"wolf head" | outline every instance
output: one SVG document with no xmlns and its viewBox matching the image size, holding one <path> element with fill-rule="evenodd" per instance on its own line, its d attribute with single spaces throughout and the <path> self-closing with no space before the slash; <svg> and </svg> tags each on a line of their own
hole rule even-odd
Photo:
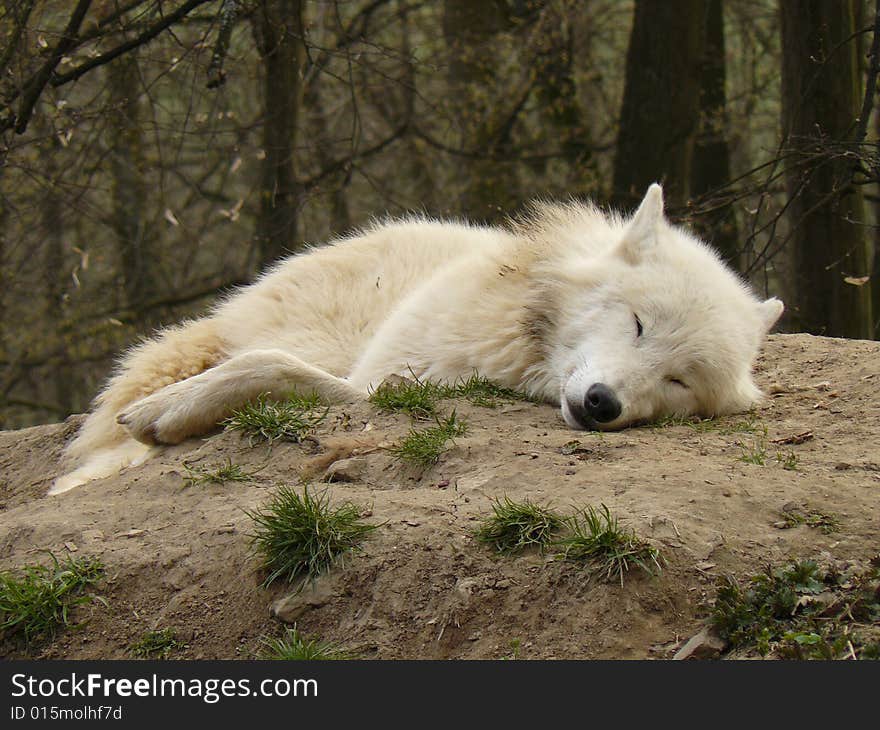
<svg viewBox="0 0 880 730">
<path fill-rule="evenodd" d="M 604 217 L 600 245 L 592 243 L 552 264 L 555 313 L 550 358 L 559 385 L 562 414 L 569 426 L 579 429 L 613 429 L 670 415 L 719 415 L 747 410 L 761 397 L 750 372 L 764 337 L 783 312 L 783 303 L 775 298 L 760 302 L 708 246 L 664 219 L 661 186 L 654 184 L 630 221 Z M 593 238 L 597 231 L 594 219 L 589 224 Z M 593 208 L 583 215 L 600 216 Z"/>
</svg>

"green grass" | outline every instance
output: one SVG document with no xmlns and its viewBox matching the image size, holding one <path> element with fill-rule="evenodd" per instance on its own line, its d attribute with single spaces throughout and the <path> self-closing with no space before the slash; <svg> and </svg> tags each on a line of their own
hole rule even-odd
<svg viewBox="0 0 880 730">
<path fill-rule="evenodd" d="M 510 654 L 505 656 L 501 657 L 502 660 L 518 660 L 520 651 L 522 644 L 521 640 L 517 638 L 511 640 L 509 644 Z"/>
<path fill-rule="evenodd" d="M 748 578 L 744 585 L 729 575 L 721 578 L 716 585 L 716 597 L 710 620 L 717 633 L 735 649 L 786 658 L 813 659 L 878 658 L 880 645 L 880 556 L 876 556 L 867 571 L 840 572 L 821 568 L 814 560 L 794 561 L 782 567 L 767 566 L 765 570 Z"/>
<path fill-rule="evenodd" d="M 798 471 L 799 460 L 798 456 L 792 451 L 789 451 L 784 454 L 780 452 L 777 452 L 776 457 L 777 462 L 786 470 L 793 471 Z"/>
<path fill-rule="evenodd" d="M 298 442 L 315 430 L 326 417 L 330 408 L 322 403 L 317 395 L 304 396 L 294 393 L 282 401 L 273 400 L 267 395 L 261 396 L 254 401 L 233 412 L 223 423 L 227 430 L 239 430 L 247 436 L 251 444 L 261 441 L 272 443 L 280 440 L 285 441 Z"/>
<path fill-rule="evenodd" d="M 530 400 L 526 394 L 500 385 L 474 372 L 469 378 L 460 380 L 453 384 L 441 384 L 429 380 L 407 379 L 396 382 L 383 383 L 370 395 L 369 400 L 383 410 L 391 412 L 404 412 L 417 419 L 424 420 L 437 416 L 437 403 L 442 399 L 464 398 L 474 405 L 491 408 L 496 407 L 500 401 Z"/>
<path fill-rule="evenodd" d="M 813 528 L 819 529 L 823 534 L 830 534 L 839 531 L 840 527 L 840 521 L 835 515 L 827 513 L 811 508 L 804 508 L 794 507 L 790 509 L 784 509 L 781 513 L 785 524 L 785 528 L 791 528 L 803 525 Z"/>
<path fill-rule="evenodd" d="M 411 380 L 405 379 L 398 382 L 385 382 L 370 394 L 369 401 L 384 411 L 393 412 L 405 412 L 414 418 L 423 420 L 433 417 L 437 412 L 436 407 L 438 400 L 443 397 L 443 390 L 441 386 L 429 381 Z"/>
<path fill-rule="evenodd" d="M 144 659 L 168 659 L 173 652 L 184 649 L 188 646 L 177 640 L 175 631 L 171 628 L 166 629 L 146 631 L 138 641 L 129 646 L 129 651 L 134 657 Z"/>
<path fill-rule="evenodd" d="M 423 429 L 411 429 L 408 435 L 397 445 L 390 448 L 389 452 L 402 461 L 424 468 L 430 467 L 438 461 L 442 453 L 447 450 L 447 442 L 454 441 L 455 437 L 464 435 L 467 431 L 467 424 L 463 421 L 458 420 L 455 411 L 450 416 L 443 420 L 437 419 L 436 426 Z"/>
<path fill-rule="evenodd" d="M 362 522 L 360 509 L 347 501 L 332 508 L 328 491 L 313 495 L 306 486 L 301 494 L 285 485 L 278 490 L 268 505 L 257 511 L 248 513 L 255 523 L 255 531 L 252 536 L 255 547 L 261 559 L 261 566 L 267 575 L 263 583 L 265 587 L 279 579 L 291 582 L 302 576 L 313 579 L 327 570 L 347 551 L 358 548 L 360 544 L 376 527 Z"/>
<path fill-rule="evenodd" d="M 515 502 L 505 496 L 503 500 L 497 498 L 492 506 L 493 514 L 482 521 L 474 534 L 477 540 L 490 546 L 498 552 L 508 554 L 517 552 L 531 546 L 536 546 L 543 550 L 552 540 L 553 534 L 563 526 L 564 522 L 563 518 L 550 509 L 538 506 L 528 500 L 521 502 Z"/>
<path fill-rule="evenodd" d="M 612 515 L 608 507 L 603 504 L 598 511 L 590 505 L 565 521 L 571 534 L 554 543 L 560 551 L 557 557 L 565 560 L 581 562 L 593 573 L 609 581 L 616 577 L 623 586 L 624 575 L 634 566 L 652 575 L 661 569 L 659 551 L 630 530 L 621 527 L 616 517 Z"/>
<path fill-rule="evenodd" d="M 103 577 L 104 569 L 101 561 L 93 557 L 72 558 L 68 555 L 66 561 L 60 561 L 51 553 L 52 565 L 30 565 L 15 571 L 0 571 L 0 635 L 4 638 L 19 638 L 30 646 L 36 639 L 53 638 L 61 627 L 71 627 L 71 609 L 97 598 L 86 591 Z"/>
<path fill-rule="evenodd" d="M 655 428 L 662 428 L 680 426 L 685 426 L 699 433 L 705 433 L 714 432 L 723 435 L 742 434 L 740 433 L 753 434 L 757 433 L 766 428 L 758 422 L 757 417 L 754 413 L 749 413 L 744 419 L 732 420 L 728 418 L 702 418 L 695 416 L 687 416 L 673 415 L 662 417 L 650 425 Z"/>
<path fill-rule="evenodd" d="M 253 474 L 245 471 L 239 466 L 232 463 L 231 459 L 227 459 L 223 465 L 212 469 L 208 469 L 200 467 L 194 467 L 184 464 L 187 473 L 183 480 L 186 487 L 214 484 L 224 484 L 228 482 L 246 482 L 252 478 Z"/>
<path fill-rule="evenodd" d="M 468 378 L 461 380 L 446 390 L 445 397 L 450 398 L 464 398 L 474 405 L 490 408 L 497 407 L 499 401 L 530 401 L 530 397 L 525 393 L 501 386 L 487 378 L 475 373 Z"/>
<path fill-rule="evenodd" d="M 761 466 L 766 465 L 767 457 L 767 427 L 763 426 L 757 431 L 750 431 L 755 436 L 749 441 L 742 441 L 737 443 L 741 451 L 739 460 L 745 463 Z"/>
<path fill-rule="evenodd" d="M 335 644 L 315 638 L 309 639 L 305 637 L 295 628 L 287 628 L 283 637 L 276 638 L 264 637 L 261 642 L 261 650 L 257 658 L 267 660 L 286 660 L 291 661 L 314 660 L 342 660 L 352 658 L 350 654 Z"/>
</svg>

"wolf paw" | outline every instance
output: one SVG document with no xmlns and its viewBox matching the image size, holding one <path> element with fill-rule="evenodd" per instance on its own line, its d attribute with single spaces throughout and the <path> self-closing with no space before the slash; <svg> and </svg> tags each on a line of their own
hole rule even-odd
<svg viewBox="0 0 880 730">
<path fill-rule="evenodd" d="M 166 445 L 179 443 L 191 435 L 184 420 L 180 400 L 176 393 L 168 392 L 172 388 L 166 388 L 134 403 L 117 415 L 116 422 L 125 427 L 134 439 L 148 445 Z"/>
</svg>

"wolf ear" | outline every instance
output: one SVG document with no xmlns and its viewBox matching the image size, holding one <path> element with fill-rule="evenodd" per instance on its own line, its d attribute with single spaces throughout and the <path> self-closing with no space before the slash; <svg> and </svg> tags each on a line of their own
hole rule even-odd
<svg viewBox="0 0 880 730">
<path fill-rule="evenodd" d="M 766 300 L 758 305 L 759 314 L 764 324 L 765 331 L 769 331 L 776 323 L 784 311 L 784 305 L 782 301 L 774 297 Z"/>
<path fill-rule="evenodd" d="M 634 265 L 638 263 L 643 253 L 653 247 L 657 242 L 659 228 L 663 220 L 663 194 L 661 185 L 654 183 L 649 188 L 644 198 L 624 232 L 619 248 L 619 252 L 627 262 Z"/>
</svg>

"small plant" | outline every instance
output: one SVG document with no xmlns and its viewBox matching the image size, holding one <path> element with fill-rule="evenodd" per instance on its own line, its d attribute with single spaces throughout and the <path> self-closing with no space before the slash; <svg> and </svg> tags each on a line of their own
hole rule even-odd
<svg viewBox="0 0 880 730">
<path fill-rule="evenodd" d="M 445 389 L 444 397 L 454 398 L 463 397 L 474 405 L 482 407 L 493 408 L 497 406 L 499 400 L 513 401 L 524 400 L 530 400 L 529 396 L 525 393 L 501 386 L 487 378 L 474 373 L 467 379 L 463 379 L 450 388 Z"/>
<path fill-rule="evenodd" d="M 746 418 L 732 422 L 728 419 L 712 418 L 702 418 L 694 416 L 687 416 L 673 415 L 662 417 L 651 425 L 655 428 L 663 428 L 677 426 L 685 426 L 699 433 L 715 432 L 725 435 L 744 433 L 753 434 L 764 428 L 757 420 L 755 414 L 749 413 Z"/>
<path fill-rule="evenodd" d="M 840 521 L 835 515 L 822 512 L 822 511 L 810 508 L 801 509 L 800 507 L 787 505 L 782 511 L 781 515 L 785 523 L 777 525 L 780 527 L 791 528 L 803 525 L 820 530 L 824 534 L 830 534 L 836 532 L 840 529 Z"/>
<path fill-rule="evenodd" d="M 432 417 L 436 414 L 436 403 L 441 398 L 443 389 L 436 384 L 429 381 L 411 380 L 405 379 L 398 382 L 384 382 L 370 394 L 369 401 L 384 411 L 408 413 L 411 417 L 423 420 Z"/>
<path fill-rule="evenodd" d="M 751 577 L 747 586 L 743 588 L 730 576 L 721 577 L 716 585 L 717 595 L 711 619 L 713 626 L 721 637 L 728 640 L 735 647 L 746 644 L 754 644 L 762 655 L 769 652 L 773 642 L 778 641 L 788 632 L 793 640 L 802 645 L 819 642 L 809 636 L 813 631 L 789 631 L 796 613 L 810 602 L 803 597 L 813 596 L 823 591 L 825 576 L 813 560 L 794 561 L 784 568 L 767 567 L 763 572 Z"/>
<path fill-rule="evenodd" d="M 301 576 L 314 578 L 330 568 L 337 559 L 347 551 L 358 548 L 360 544 L 376 527 L 362 522 L 359 507 L 347 502 L 332 508 L 327 491 L 314 496 L 305 486 L 301 495 L 288 486 L 279 489 L 269 504 L 262 509 L 248 514 L 254 521 L 256 528 L 253 538 L 254 545 L 262 560 L 262 568 L 268 574 L 262 585 L 267 586 L 279 578 L 291 582 Z"/>
<path fill-rule="evenodd" d="M 748 443 L 744 441 L 738 442 L 741 452 L 739 459 L 745 463 L 763 466 L 766 464 L 767 456 L 767 427 L 763 426 L 758 434 Z"/>
<path fill-rule="evenodd" d="M 493 515 L 485 519 L 475 533 L 476 540 L 492 546 L 498 553 L 514 553 L 530 546 L 537 546 L 542 549 L 551 542 L 553 533 L 563 526 L 565 520 L 552 510 L 536 505 L 529 501 L 515 502 L 506 497 L 502 500 L 497 498 L 492 507 Z"/>
<path fill-rule="evenodd" d="M 452 385 L 417 379 L 383 383 L 370 395 L 369 400 L 383 410 L 395 412 L 406 412 L 414 418 L 424 420 L 437 415 L 437 402 L 442 399 L 465 398 L 472 404 L 483 407 L 496 407 L 499 400 L 529 400 L 528 394 L 504 387 L 474 372 L 469 378 L 460 380 Z"/>
<path fill-rule="evenodd" d="M 227 430 L 240 430 L 248 437 L 251 444 L 258 441 L 266 441 L 270 443 L 280 440 L 298 442 L 317 428 L 327 415 L 329 407 L 321 404 L 320 398 L 316 395 L 304 396 L 294 393 L 282 401 L 271 400 L 268 395 L 262 395 L 254 401 L 233 412 L 223 423 Z"/>
<path fill-rule="evenodd" d="M 16 572 L 0 571 L 0 637 L 21 637 L 28 646 L 38 638 L 54 638 L 59 628 L 72 625 L 70 614 L 72 609 L 97 597 L 86 593 L 87 589 L 102 578 L 105 569 L 99 559 L 91 557 L 73 559 L 68 555 L 66 561 L 60 561 L 51 553 L 52 564 L 48 566 L 40 565 L 25 566 Z"/>
<path fill-rule="evenodd" d="M 777 462 L 786 470 L 793 471 L 797 471 L 799 460 L 797 455 L 792 451 L 790 451 L 785 454 L 777 451 L 776 458 Z"/>
<path fill-rule="evenodd" d="M 502 660 L 515 660 L 519 659 L 519 653 L 521 646 L 521 640 L 517 638 L 511 640 L 509 646 L 510 650 L 510 654 L 502 657 Z"/>
<path fill-rule="evenodd" d="M 438 461 L 441 455 L 446 449 L 447 442 L 454 441 L 455 437 L 463 435 L 468 431 L 466 423 L 457 419 L 455 411 L 449 417 L 443 420 L 437 419 L 436 426 L 420 430 L 412 429 L 400 444 L 389 449 L 391 453 L 400 459 L 424 468 L 430 467 Z"/>
<path fill-rule="evenodd" d="M 763 434 L 766 441 L 767 429 L 765 425 L 758 422 L 757 417 L 754 413 L 748 413 L 745 419 L 735 421 L 731 423 L 726 421 L 716 422 L 719 423 L 718 432 L 724 435 L 728 435 L 744 433 L 749 434 Z"/>
<path fill-rule="evenodd" d="M 554 544 L 562 550 L 557 558 L 582 562 L 609 581 L 616 576 L 623 585 L 624 574 L 634 565 L 652 575 L 661 569 L 659 551 L 630 530 L 621 527 L 606 505 L 602 504 L 600 511 L 588 506 L 565 521 L 572 533 Z"/>
<path fill-rule="evenodd" d="M 262 650 L 258 658 L 266 660 L 343 660 L 351 658 L 350 654 L 333 643 L 323 641 L 319 639 L 307 639 L 294 627 L 287 629 L 282 637 L 276 638 L 264 637 L 261 641 Z"/>
<path fill-rule="evenodd" d="M 172 652 L 187 648 L 187 645 L 178 641 L 174 629 L 166 627 L 166 629 L 146 631 L 138 641 L 129 646 L 129 651 L 134 657 L 142 659 L 168 659 Z"/>
<path fill-rule="evenodd" d="M 245 482 L 251 479 L 253 475 L 245 471 L 239 466 L 232 463 L 231 459 L 227 459 L 223 465 L 211 470 L 199 467 L 194 467 L 184 464 L 187 474 L 184 478 L 184 483 L 186 487 L 210 484 L 224 484 L 228 482 Z"/>
<path fill-rule="evenodd" d="M 649 424 L 652 428 L 659 429 L 674 427 L 681 427 L 686 426 L 698 431 L 704 431 L 713 430 L 717 425 L 716 421 L 709 419 L 703 419 L 693 416 L 685 416 L 674 414 L 670 414 L 659 418 Z"/>
</svg>

